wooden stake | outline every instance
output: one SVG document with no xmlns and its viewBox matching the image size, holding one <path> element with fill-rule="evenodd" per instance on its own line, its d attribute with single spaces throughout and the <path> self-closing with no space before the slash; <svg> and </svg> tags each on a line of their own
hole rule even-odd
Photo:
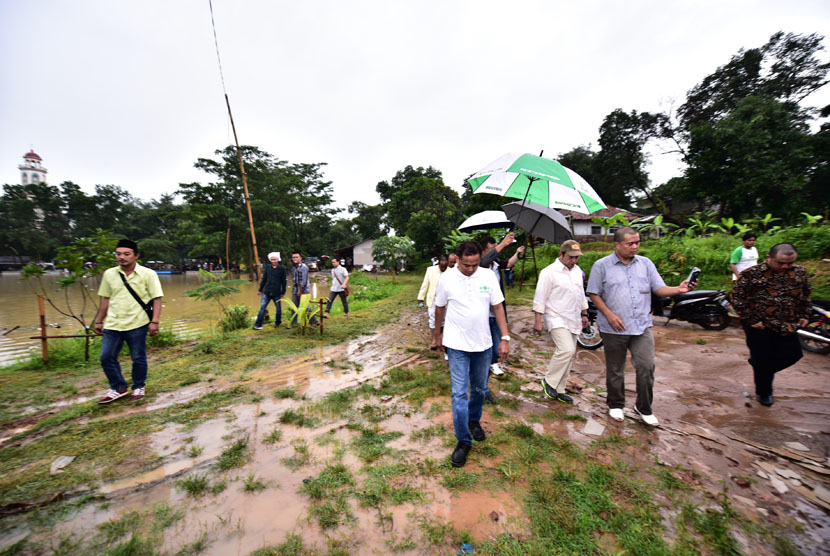
<svg viewBox="0 0 830 556">
<path fill-rule="evenodd" d="M 43 297 L 42 295 L 38 294 L 38 300 L 40 320 L 41 329 L 42 355 L 42 359 L 44 364 L 48 364 L 48 349 L 46 335 L 46 328 L 45 309 Z"/>
</svg>

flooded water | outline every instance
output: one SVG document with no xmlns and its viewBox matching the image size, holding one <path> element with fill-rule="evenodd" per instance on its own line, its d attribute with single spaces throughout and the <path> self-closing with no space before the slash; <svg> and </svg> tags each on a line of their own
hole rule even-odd
<svg viewBox="0 0 830 556">
<path fill-rule="evenodd" d="M 33 349 L 39 349 L 40 342 L 29 337 L 41 334 L 37 298 L 34 288 L 38 285 L 34 279 L 22 280 L 19 272 L 2 272 L 0 276 L 0 365 L 5 365 L 25 356 Z M 164 294 L 161 322 L 163 327 L 171 327 L 176 334 L 183 337 L 192 337 L 217 324 L 221 311 L 216 301 L 205 302 L 188 297 L 185 292 L 199 286 L 202 282 L 197 272 L 188 272 L 178 275 L 159 275 Z M 66 335 L 79 333 L 81 326 L 76 320 L 63 314 L 46 303 L 46 319 L 49 335 Z M 224 305 L 244 304 L 249 306 L 251 317 L 255 317 L 259 307 L 256 283 L 250 282 L 238 287 L 240 292 L 222 299 Z M 58 283 L 61 273 L 49 272 L 43 278 L 43 282 L 56 305 L 66 312 L 66 292 L 59 289 Z M 323 280 L 325 275 L 311 276 L 317 291 L 315 296 L 328 294 L 329 284 Z M 68 299 L 77 312 L 83 303 L 78 287 L 74 286 L 70 290 Z M 94 319 L 95 309 L 90 307 L 89 300 L 84 314 L 88 324 Z M 97 282 L 91 282 L 87 286 L 97 304 Z M 273 304 L 269 311 L 273 319 Z"/>
</svg>

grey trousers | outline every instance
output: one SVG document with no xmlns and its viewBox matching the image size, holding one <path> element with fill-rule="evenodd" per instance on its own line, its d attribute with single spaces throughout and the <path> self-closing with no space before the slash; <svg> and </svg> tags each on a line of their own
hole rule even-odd
<svg viewBox="0 0 830 556">
<path fill-rule="evenodd" d="M 631 352 L 632 363 L 636 372 L 636 389 L 637 393 L 636 408 L 643 414 L 652 414 L 653 387 L 655 366 L 654 361 L 654 341 L 651 328 L 647 328 L 643 335 L 627 335 L 607 333 L 601 333 L 606 357 L 606 376 L 607 404 L 609 408 L 625 408 L 625 384 L 624 369 L 628 350 Z"/>
</svg>

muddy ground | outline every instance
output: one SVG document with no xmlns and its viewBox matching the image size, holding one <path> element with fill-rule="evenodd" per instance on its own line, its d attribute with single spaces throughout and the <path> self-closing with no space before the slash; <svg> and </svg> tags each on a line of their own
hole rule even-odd
<svg viewBox="0 0 830 556">
<path fill-rule="evenodd" d="M 576 405 L 567 410 L 586 419 L 550 420 L 544 412 L 562 403 L 545 401 L 538 383 L 551 350 L 550 339 L 531 335 L 532 317 L 529 308 L 510 307 L 512 352 L 506 368 L 510 376 L 527 381 L 517 390 L 508 393 L 505 379 L 492 381 L 497 401 L 518 400 L 511 413 L 531 425 L 536 432 L 561 436 L 584 448 L 601 438 L 636 438 L 642 448 L 623 447 L 604 456 L 634 462 L 655 461 L 672 469 L 694 489 L 715 498 L 727 489 L 734 510 L 749 522 L 785 526 L 791 543 L 803 554 L 830 554 L 830 357 L 810 353 L 775 379 L 775 406 L 763 407 L 747 394 L 754 390 L 742 333 L 737 327 L 715 332 L 656 319 L 654 330 L 657 356 L 654 412 L 662 424 L 651 430 L 633 416 L 633 368 L 627 377 L 629 394 L 625 423 L 614 423 L 605 417 L 603 350 L 579 350 L 570 379 Z M 334 458 L 357 471 L 362 464 L 354 454 L 337 450 L 357 434 L 336 416 L 316 428 L 280 425 L 280 416 L 332 392 L 379 379 L 392 368 L 445 364 L 425 349 L 428 341 L 425 315 L 414 310 L 375 334 L 341 345 L 322 348 L 273 367 L 250 370 L 248 383 L 264 395 L 260 402 L 227 407 L 221 417 L 190 427 L 172 424 L 144 439 L 147 452 L 156 454 L 158 464 L 152 471 L 100 485 L 95 493 L 105 503 L 87 504 L 46 530 L 37 528 L 24 514 L 3 518 L 0 547 L 7 547 L 25 537 L 53 550 L 98 532 L 104 523 L 160 504 L 187 509 L 184 517 L 165 533 L 161 549 L 172 554 L 196 546 L 188 553 L 243 555 L 284 542 L 289 534 L 301 535 L 305 547 L 331 547 L 333 535 L 309 518 L 310 499 L 299 491 Z M 436 479 L 422 478 L 415 480 L 425 502 L 391 506 L 387 514 L 353 505 L 354 520 L 338 529 L 337 542 L 350 554 L 388 554 L 394 545 L 399 554 L 455 553 L 449 539 L 426 550 L 422 544 L 408 548 L 403 542 L 430 519 L 467 532 L 474 542 L 507 532 L 519 536 L 528 533 L 522 503 L 504 492 L 479 488 L 452 491 Z M 450 432 L 453 424 L 448 399 L 431 399 L 418 412 L 406 408 L 398 397 L 374 399 L 370 403 L 388 415 L 377 424 L 382 431 L 403 433 L 388 443 L 401 461 L 446 461 L 452 448 L 439 437 L 416 444 L 410 435 L 437 425 Z M 231 437 L 249 436 L 251 459 L 227 477 L 231 486 L 217 495 L 191 499 L 177 483 L 192 474 L 208 473 Z M 159 395 L 123 411 L 152 411 L 230 386 L 229 382 L 191 385 L 172 394 Z M 770 544 L 739 529 L 731 531 L 741 551 L 750 554 L 776 554 Z M 261 479 L 265 490 L 247 493 L 239 486 L 246 476 Z M 489 433 L 498 426 L 491 406 L 487 406 L 482 424 Z M 271 391 L 292 387 L 302 399 L 271 397 Z M 488 465 L 488 460 L 472 457 L 467 469 L 474 471 Z M 278 426 L 283 433 L 278 442 L 268 443 L 264 437 Z M 291 465 L 301 446 L 308 456 L 304 465 Z M 669 525 L 664 536 L 672 539 Z"/>
</svg>

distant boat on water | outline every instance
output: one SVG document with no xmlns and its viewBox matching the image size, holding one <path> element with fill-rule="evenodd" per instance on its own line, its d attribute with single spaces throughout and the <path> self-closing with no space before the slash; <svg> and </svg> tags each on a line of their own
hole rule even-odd
<svg viewBox="0 0 830 556">
<path fill-rule="evenodd" d="M 147 266 L 155 271 L 158 275 L 163 275 L 182 274 L 183 272 L 179 267 L 170 263 L 166 263 L 162 261 L 148 261 Z"/>
</svg>

